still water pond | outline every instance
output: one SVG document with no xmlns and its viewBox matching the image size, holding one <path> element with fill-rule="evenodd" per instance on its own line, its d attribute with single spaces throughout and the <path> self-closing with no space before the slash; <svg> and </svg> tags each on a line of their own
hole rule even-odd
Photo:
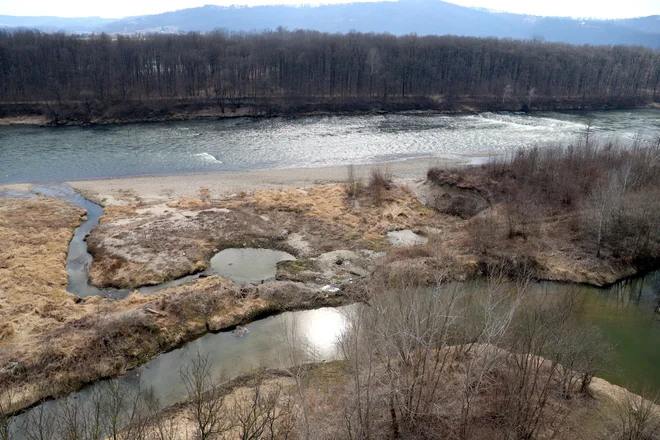
<svg viewBox="0 0 660 440">
<path fill-rule="evenodd" d="M 504 154 L 517 148 L 554 143 L 567 144 L 584 132 L 587 123 L 591 120 L 596 137 L 630 140 L 639 134 L 652 139 L 660 135 L 660 110 L 634 110 L 630 111 L 506 113 L 487 113 L 457 116 L 437 115 L 386 115 L 256 119 L 245 118 L 229 120 L 131 124 L 114 126 L 76 127 L 0 127 L 0 184 L 22 182 L 75 180 L 126 176 L 248 170 L 295 167 L 309 167 L 363 163 L 421 157 L 461 158 Z"/>
<path fill-rule="evenodd" d="M 211 260 L 211 273 L 216 274 L 240 284 L 253 283 L 258 283 L 275 279 L 277 268 L 277 263 L 284 261 L 289 261 L 297 259 L 292 255 L 285 252 L 266 249 L 242 248 L 234 248 L 224 250 L 216 254 Z"/>
</svg>

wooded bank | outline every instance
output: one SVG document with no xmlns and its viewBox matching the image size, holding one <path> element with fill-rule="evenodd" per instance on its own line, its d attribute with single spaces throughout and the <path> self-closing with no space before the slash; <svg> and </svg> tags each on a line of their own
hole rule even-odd
<svg viewBox="0 0 660 440">
<path fill-rule="evenodd" d="M 177 113 L 207 112 L 212 115 L 246 113 L 251 115 L 326 112 L 423 110 L 468 111 L 641 107 L 660 100 L 660 52 L 645 48 L 621 46 L 609 47 L 576 46 L 541 42 L 445 36 L 395 36 L 387 34 L 324 34 L 315 31 L 282 31 L 254 33 L 230 33 L 219 31 L 210 34 L 158 35 L 131 37 L 100 35 L 89 38 L 24 31 L 0 34 L 0 117 L 40 113 L 50 121 L 79 123 L 120 119 L 143 120 L 176 118 Z"/>
</svg>

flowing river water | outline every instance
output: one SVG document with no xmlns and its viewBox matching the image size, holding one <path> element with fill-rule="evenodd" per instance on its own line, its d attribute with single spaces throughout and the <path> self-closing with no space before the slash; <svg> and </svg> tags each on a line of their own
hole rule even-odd
<svg viewBox="0 0 660 440">
<path fill-rule="evenodd" d="M 0 127 L 0 184 L 25 182 L 64 181 L 145 175 L 254 170 L 274 168 L 311 167 L 365 163 L 421 157 L 468 159 L 478 156 L 501 155 L 519 148 L 551 143 L 567 145 L 584 133 L 588 122 L 592 124 L 593 136 L 628 141 L 639 135 L 650 140 L 660 136 L 660 110 L 632 110 L 626 111 L 502 113 L 452 116 L 435 114 L 425 115 L 383 115 L 256 119 L 244 118 L 208 121 L 192 121 L 83 127 L 42 127 L 20 126 Z"/>
<path fill-rule="evenodd" d="M 0 183 L 25 181 L 68 180 L 129 175 L 323 165 L 422 156 L 474 156 L 506 153 L 516 147 L 538 145 L 548 142 L 570 143 L 582 132 L 588 120 L 593 120 L 599 136 L 629 141 L 641 134 L 648 138 L 660 135 L 659 111 L 633 111 L 623 112 L 517 114 L 464 116 L 374 116 L 351 118 L 340 117 L 269 120 L 235 120 L 86 128 L 52 128 L 0 127 Z M 208 354 L 216 376 L 232 378 L 257 368 L 276 368 L 281 366 L 281 338 L 276 337 L 284 323 L 293 324 L 319 359 L 335 359 L 338 354 L 332 344 L 345 327 L 345 315 L 358 306 L 287 313 L 247 324 L 248 334 L 240 338 L 230 332 L 206 335 L 176 350 L 162 355 L 118 379 L 130 389 L 152 389 L 161 407 L 181 401 L 184 393 L 178 372 L 199 353 Z M 640 390 L 643 384 L 660 390 L 660 316 L 656 312 L 660 299 L 660 271 L 645 276 L 622 282 L 605 289 L 582 287 L 580 294 L 580 319 L 596 324 L 614 345 L 614 352 L 601 376 L 615 383 Z M 63 183 L 35 186 L 34 192 L 64 199 L 88 210 L 88 218 L 76 231 L 70 246 L 67 267 L 69 274 L 69 291 L 80 296 L 99 295 L 122 297 L 128 292 L 108 290 L 100 291 L 88 284 L 87 274 L 93 258 L 88 254 L 84 239 L 98 223 L 103 208 L 84 199 Z M 223 256 L 219 254 L 213 271 L 232 278 L 232 264 L 252 260 L 256 255 L 234 250 Z M 277 261 L 294 257 L 285 255 L 264 255 L 258 276 L 267 277 Z M 568 287 L 564 284 L 546 282 L 534 284 L 534 294 L 553 294 Z M 89 400 L 101 382 L 71 395 L 71 399 Z M 146 294 L 193 279 L 189 278 L 140 290 Z M 237 282 L 251 281 L 250 276 L 236 267 Z M 22 195 L 6 190 L 1 196 L 15 197 Z M 44 403 L 42 408 L 55 408 L 57 401 Z M 31 413 L 34 409 L 18 417 L 17 425 Z M 484 288 L 483 283 L 475 282 L 469 288 Z"/>
</svg>

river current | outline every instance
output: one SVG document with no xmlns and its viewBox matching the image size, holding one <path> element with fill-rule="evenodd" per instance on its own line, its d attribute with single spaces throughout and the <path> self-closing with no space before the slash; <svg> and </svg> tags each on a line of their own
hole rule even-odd
<svg viewBox="0 0 660 440">
<path fill-rule="evenodd" d="M 591 122 L 595 137 L 629 142 L 638 136 L 648 139 L 660 137 L 660 110 L 631 110 L 627 111 L 505 113 L 484 113 L 476 115 L 415 115 L 409 114 L 258 119 L 244 118 L 207 121 L 192 121 L 83 127 L 48 127 L 20 126 L 0 127 L 0 184 L 8 183 L 81 180 L 130 176 L 232 171 L 356 164 L 424 157 L 463 159 L 505 154 L 519 148 L 557 144 L 568 145 L 584 134 L 587 124 Z"/>
</svg>

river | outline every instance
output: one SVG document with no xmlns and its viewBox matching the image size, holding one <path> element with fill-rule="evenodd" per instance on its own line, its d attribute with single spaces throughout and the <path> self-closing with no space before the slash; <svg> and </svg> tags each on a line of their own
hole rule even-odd
<svg viewBox="0 0 660 440">
<path fill-rule="evenodd" d="M 64 181 L 132 176 L 305 167 L 366 163 L 424 157 L 435 157 L 459 159 L 504 154 L 521 147 L 528 147 L 550 143 L 569 144 L 583 134 L 590 120 L 596 137 L 630 141 L 638 135 L 651 139 L 660 136 L 660 110 L 617 110 L 611 111 L 577 112 L 489 113 L 461 116 L 396 114 L 390 115 L 341 116 L 259 119 L 245 118 L 205 121 L 192 121 L 81 127 L 52 127 L 18 126 L 0 127 L 0 184 L 25 182 Z"/>
</svg>

